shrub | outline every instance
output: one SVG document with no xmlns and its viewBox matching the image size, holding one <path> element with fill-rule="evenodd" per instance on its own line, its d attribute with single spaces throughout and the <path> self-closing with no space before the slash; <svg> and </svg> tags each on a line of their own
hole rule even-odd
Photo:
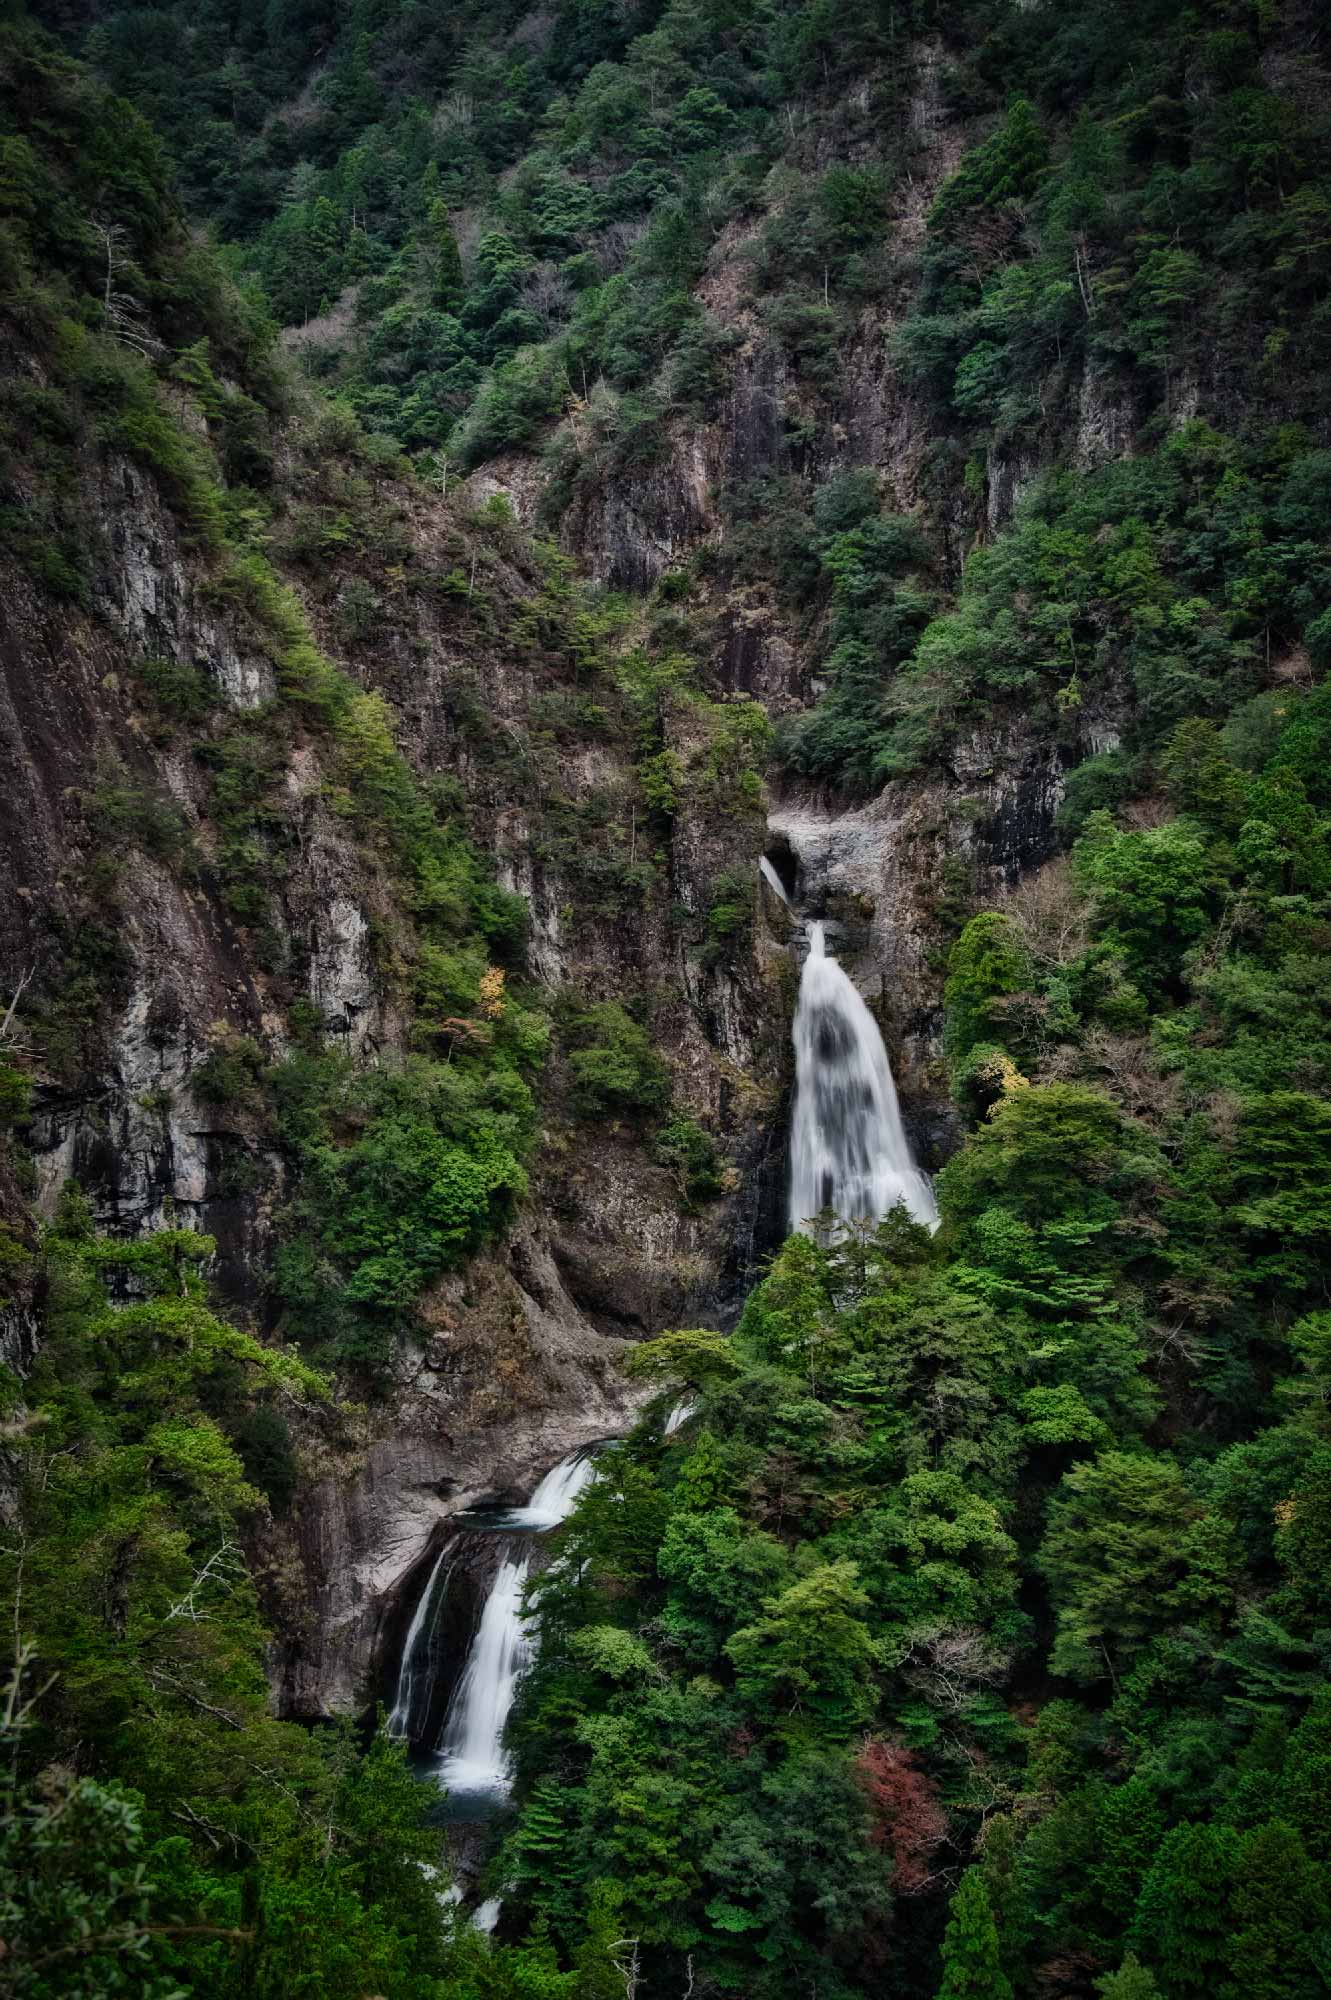
<svg viewBox="0 0 1331 2000">
<path fill-rule="evenodd" d="M 208 1103 L 218 1106 L 246 1107 L 257 1101 L 259 1080 L 265 1063 L 264 1051 L 255 1040 L 224 1024 L 219 1024 L 212 1032 L 212 1045 L 208 1054 L 192 1073 L 189 1083 L 193 1093 Z"/>
<path fill-rule="evenodd" d="M 95 838 L 110 851 L 133 847 L 157 860 L 172 862 L 189 877 L 198 869 L 192 832 L 174 801 L 120 776 L 108 776 L 84 797 L 84 806 Z"/>
<path fill-rule="evenodd" d="M 1017 1037 L 1005 1030 L 1003 1002 L 1030 989 L 1034 972 L 1021 936 L 1011 918 L 1000 912 L 980 912 L 967 923 L 950 954 L 945 995 L 946 1021 L 944 1037 L 945 1052 L 955 1074 L 976 1046 L 994 1043 L 1010 1048 Z"/>
<path fill-rule="evenodd" d="M 0 1057 L 0 1129 L 22 1122 L 27 1115 L 31 1096 L 31 1080 L 24 1072 Z"/>
<path fill-rule="evenodd" d="M 755 896 L 755 877 L 748 871 L 725 871 L 715 879 L 706 919 L 706 934 L 703 950 L 704 964 L 715 965 L 732 962 L 743 950 L 752 932 Z"/>
<path fill-rule="evenodd" d="M 653 1153 L 658 1162 L 670 1170 L 686 1204 L 691 1207 L 716 1199 L 726 1190 L 726 1180 L 713 1138 L 688 1115 L 678 1114 L 669 1119 L 656 1134 L 653 1143 Z"/>
<path fill-rule="evenodd" d="M 617 1001 L 595 1003 L 572 1018 L 569 1031 L 575 1045 L 567 1059 L 574 1081 L 572 1096 L 576 1111 L 587 1117 L 661 1108 L 670 1094 L 668 1072 L 652 1046 L 649 1035 Z"/>
<path fill-rule="evenodd" d="M 136 670 L 136 677 L 158 710 L 173 721 L 194 724 L 203 722 L 218 705 L 219 699 L 216 687 L 207 674 L 197 666 L 166 659 L 150 659 L 142 662 Z"/>
</svg>

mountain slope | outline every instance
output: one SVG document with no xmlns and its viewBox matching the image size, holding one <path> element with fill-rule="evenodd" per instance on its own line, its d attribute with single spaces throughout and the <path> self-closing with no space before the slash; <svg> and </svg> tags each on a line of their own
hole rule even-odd
<svg viewBox="0 0 1331 2000">
<path fill-rule="evenodd" d="M 61 1678 L 22 1721 L 18 1782 L 55 1784 L 79 1838 L 49 1832 L 30 1788 L 11 1875 L 60 1883 L 49 1949 L 104 1961 L 67 1940 L 85 1851 L 108 1933 L 185 1991 L 421 1995 L 1037 1995 L 1304 2000 L 1327 1967 L 1327 1036 L 1331 459 L 1324 373 L 1330 202 L 1326 27 L 1315 9 L 694 5 L 422 12 L 52 9 L 49 24 L 159 122 L 182 161 L 181 212 L 150 128 L 31 30 L 6 30 L 3 285 L 4 828 L 18 893 L 4 905 L 5 1307 L 20 1623 Z M 493 1949 L 441 1913 L 416 1864 L 441 1862 L 397 1752 L 270 1721 L 260 1664 L 281 1714 L 321 1719 L 372 1703 L 452 1514 L 616 1433 L 536 1592 L 543 1644 L 517 1713 L 518 1788 L 484 1864 L 505 1916 Z M 780 1248 L 792 920 L 754 874 L 764 851 L 873 1003 L 944 1217 L 934 1238 L 893 1216 Z M 154 1889 L 117 1905 L 111 1874 L 147 1850 Z"/>
</svg>

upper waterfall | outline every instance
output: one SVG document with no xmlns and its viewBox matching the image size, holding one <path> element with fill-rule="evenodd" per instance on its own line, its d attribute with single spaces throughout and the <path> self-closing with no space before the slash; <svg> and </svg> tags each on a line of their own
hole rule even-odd
<svg viewBox="0 0 1331 2000">
<path fill-rule="evenodd" d="M 760 876 L 788 911 L 792 908 L 789 896 L 775 867 L 767 855 L 759 857 L 758 867 Z"/>
<path fill-rule="evenodd" d="M 528 1502 L 524 1506 L 506 1511 L 501 1524 L 506 1529 L 542 1531 L 560 1525 L 571 1513 L 578 1497 L 595 1476 L 595 1462 L 591 1452 L 575 1452 L 557 1464 L 539 1483 Z"/>
<path fill-rule="evenodd" d="M 793 1031 L 796 1060 L 796 1084 L 791 1143 L 790 1229 L 808 1231 L 818 1215 L 828 1208 L 843 1220 L 879 1220 L 901 1202 L 915 1220 L 935 1228 L 939 1214 L 928 1179 L 914 1164 L 903 1126 L 886 1049 L 869 1008 L 841 966 L 827 953 L 824 925 L 814 920 L 808 924 L 809 950 L 802 973 Z"/>
</svg>

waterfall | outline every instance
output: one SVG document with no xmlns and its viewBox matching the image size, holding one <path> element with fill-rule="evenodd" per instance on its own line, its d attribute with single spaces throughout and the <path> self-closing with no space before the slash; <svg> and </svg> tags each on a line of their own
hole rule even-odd
<svg viewBox="0 0 1331 2000">
<path fill-rule="evenodd" d="M 809 951 L 802 973 L 793 1032 L 796 1060 L 796 1089 L 791 1141 L 790 1229 L 809 1231 L 814 1218 L 828 1208 L 843 1220 L 880 1219 L 900 1201 L 916 1221 L 936 1227 L 937 1209 L 929 1182 L 912 1161 L 883 1039 L 865 1002 L 837 961 L 827 954 L 823 923 L 808 925 Z"/>
<path fill-rule="evenodd" d="M 499 1524 L 506 1530 L 523 1530 L 544 1531 L 559 1525 L 569 1517 L 580 1494 L 595 1476 L 595 1463 L 590 1453 L 580 1452 L 571 1455 L 553 1468 L 540 1482 L 525 1506 L 505 1511 Z"/>
<path fill-rule="evenodd" d="M 507 1791 L 509 1768 L 502 1737 L 520 1676 L 532 1660 L 534 1648 L 522 1618 L 522 1591 L 529 1571 L 529 1556 L 505 1557 L 490 1590 L 464 1671 L 449 1708 L 440 1745 L 439 1781 L 449 1792 L 488 1795 Z"/>
<path fill-rule="evenodd" d="M 394 1737 L 411 1739 L 414 1700 L 422 1666 L 428 1669 L 430 1646 L 447 1586 L 446 1572 L 443 1587 L 436 1596 L 436 1585 L 443 1569 L 447 1546 L 441 1550 L 431 1571 L 410 1623 L 403 1646 L 394 1703 L 387 1722 L 388 1733 Z M 428 1696 L 428 1674 L 421 1690 Z"/>
<path fill-rule="evenodd" d="M 777 871 L 767 856 L 763 855 L 759 860 L 758 867 L 760 876 L 787 910 L 792 910 L 789 897 Z"/>
<path fill-rule="evenodd" d="M 686 1396 L 677 1401 L 668 1414 L 663 1429 L 663 1436 L 669 1437 L 682 1427 L 697 1410 L 697 1401 Z"/>
<path fill-rule="evenodd" d="M 534 1658 L 535 1644 L 522 1617 L 522 1594 L 532 1560 L 519 1543 L 508 1545 L 484 1605 L 467 1660 L 450 1702 L 439 1744 L 438 1781 L 450 1794 L 470 1799 L 478 1817 L 508 1790 L 511 1774 L 502 1739 L 520 1679 Z M 578 1497 L 595 1476 L 595 1463 L 588 1451 L 579 1451 L 562 1460 L 541 1480 L 526 1506 L 507 1510 L 493 1520 L 493 1528 L 503 1534 L 543 1533 L 561 1524 L 571 1514 Z"/>
</svg>

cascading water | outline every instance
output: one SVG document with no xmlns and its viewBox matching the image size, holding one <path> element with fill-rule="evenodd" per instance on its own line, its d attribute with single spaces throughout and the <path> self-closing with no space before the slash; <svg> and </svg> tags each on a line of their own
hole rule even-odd
<svg viewBox="0 0 1331 2000">
<path fill-rule="evenodd" d="M 508 1790 L 509 1768 L 502 1738 L 520 1676 L 532 1660 L 534 1649 L 522 1617 L 522 1594 L 531 1558 L 523 1555 L 504 1558 L 487 1598 L 473 1644 L 446 1719 L 440 1749 L 437 1779 L 452 1794 L 486 1798 Z"/>
<path fill-rule="evenodd" d="M 447 1547 L 440 1550 L 410 1623 L 403 1647 L 394 1704 L 388 1718 L 387 1729 L 391 1736 L 410 1739 L 417 1734 L 422 1695 L 428 1702 L 430 1653 L 440 1611 L 447 1589 L 447 1572 L 444 1567 Z"/>
<path fill-rule="evenodd" d="M 787 910 L 792 909 L 788 893 L 774 865 L 767 856 L 763 855 L 759 858 L 758 868 L 761 877 Z"/>
<path fill-rule="evenodd" d="M 672 1407 L 667 1416 L 663 1429 L 663 1436 L 669 1437 L 681 1428 L 694 1414 L 698 1406 L 696 1400 L 687 1396 L 678 1400 Z"/>
<path fill-rule="evenodd" d="M 577 1453 L 560 1462 L 539 1483 L 530 1500 L 523 1507 L 507 1510 L 495 1523 L 506 1530 L 545 1531 L 561 1524 L 571 1513 L 578 1497 L 595 1476 L 595 1459 L 588 1453 Z"/>
<path fill-rule="evenodd" d="M 938 1215 L 930 1183 L 911 1158 L 885 1047 L 870 1010 L 841 966 L 827 953 L 824 925 L 814 920 L 808 924 L 809 950 L 802 973 L 793 1032 L 796 1060 L 796 1088 L 791 1140 L 790 1229 L 810 1232 L 817 1216 L 827 1209 L 843 1220 L 879 1220 L 901 1202 L 916 1221 L 936 1228 Z"/>
<path fill-rule="evenodd" d="M 516 1537 L 550 1531 L 569 1517 L 580 1494 L 595 1476 L 594 1459 L 582 1450 L 561 1461 L 541 1481 L 527 1504 L 492 1517 L 490 1529 L 515 1538 L 506 1548 L 483 1609 L 464 1669 L 452 1696 L 444 1722 L 435 1774 L 456 1808 L 468 1817 L 482 1817 L 507 1792 L 511 1776 L 502 1738 L 521 1677 L 534 1656 L 535 1644 L 523 1618 L 522 1596 L 532 1560 Z"/>
</svg>

